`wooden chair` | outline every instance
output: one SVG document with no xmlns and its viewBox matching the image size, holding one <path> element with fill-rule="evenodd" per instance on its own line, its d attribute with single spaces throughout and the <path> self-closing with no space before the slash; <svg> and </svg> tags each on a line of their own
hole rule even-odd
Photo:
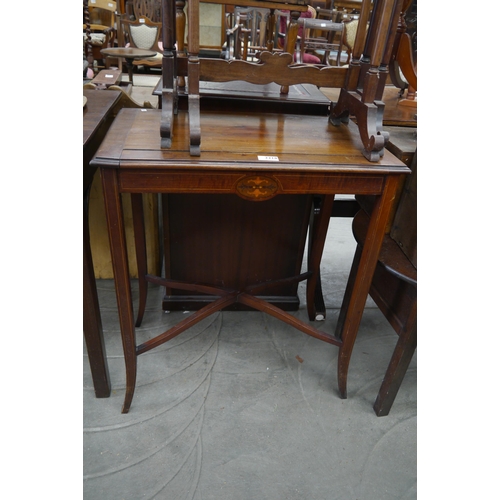
<svg viewBox="0 0 500 500">
<path fill-rule="evenodd" d="M 320 58 L 305 50 L 304 41 L 309 39 L 310 31 L 310 26 L 304 23 L 313 23 L 317 13 L 313 6 L 307 6 L 307 11 L 301 13 L 297 21 L 298 25 L 297 34 L 297 42 L 292 53 L 295 62 L 307 64 L 321 64 Z M 289 10 L 277 10 L 275 14 L 276 16 L 276 46 L 278 50 L 284 50 L 285 41 L 289 28 L 291 19 Z"/>
<path fill-rule="evenodd" d="M 359 18 L 349 18 L 343 21 L 344 25 L 344 29 L 342 41 L 342 51 L 345 47 L 346 60 L 344 61 L 341 60 L 341 63 L 350 64 L 351 59 L 357 31 L 359 22 Z"/>
<path fill-rule="evenodd" d="M 401 15 L 393 51 L 393 55 L 389 67 L 389 71 L 392 83 L 401 90 L 400 93 L 401 96 L 407 88 L 407 99 L 403 99 L 397 104 L 416 107 L 417 77 L 417 71 L 416 28 L 416 24 L 417 11 L 416 0 L 406 0 Z M 410 29 L 408 29 L 407 19 L 408 15 L 410 18 Z"/>
<path fill-rule="evenodd" d="M 322 19 L 311 19 L 301 18 L 298 23 L 304 28 L 305 34 L 300 40 L 300 46 L 299 57 L 297 57 L 297 62 L 303 62 L 305 53 L 311 53 L 319 57 L 320 63 L 324 65 L 330 65 L 330 54 L 335 52 L 335 65 L 340 66 L 341 46 L 341 41 L 343 38 L 344 24 Z M 338 41 L 335 40 L 338 36 Z"/>
<path fill-rule="evenodd" d="M 83 31 L 84 43 L 88 47 L 94 62 L 96 62 L 98 67 L 104 67 L 108 68 L 110 63 L 101 53 L 101 49 L 113 47 L 117 32 L 115 27 L 116 19 L 116 2 L 111 0 L 86 0 L 84 3 L 84 16 Z"/>
<path fill-rule="evenodd" d="M 250 60 L 257 58 L 260 52 L 273 49 L 273 45 L 274 33 L 270 33 L 270 18 L 271 14 L 269 9 L 264 8 L 250 7 L 245 8 L 241 7 L 235 7 L 235 13 L 238 17 L 240 26 L 241 39 L 242 43 L 241 59 Z M 271 46 L 269 43 L 271 40 Z"/>
<path fill-rule="evenodd" d="M 412 172 L 406 181 L 405 188 L 401 196 L 390 231 L 385 235 L 377 265 L 370 288 L 370 295 L 399 337 L 374 405 L 376 416 L 388 416 L 417 345 L 417 173 L 417 153 L 415 153 L 411 166 Z M 351 298 L 352 289 L 351 285 L 358 271 L 359 259 L 365 242 L 369 219 L 365 210 L 360 210 L 353 220 L 353 234 L 358 243 L 337 325 L 337 332 L 341 330 Z M 340 367 L 339 377 L 347 376 Z"/>
<path fill-rule="evenodd" d="M 161 0 L 128 0 L 127 3 L 131 12 L 135 18 L 146 17 L 154 22 L 161 22 Z"/>
<path fill-rule="evenodd" d="M 229 9 L 226 5 L 225 22 L 225 30 L 226 40 L 225 47 L 223 51 L 225 60 L 241 59 L 242 58 L 246 59 L 246 55 L 245 50 L 248 45 L 248 33 L 243 23 L 240 10 L 236 7 Z"/>
<path fill-rule="evenodd" d="M 162 63 L 162 51 L 158 43 L 161 37 L 162 23 L 154 22 L 144 16 L 138 16 L 135 20 L 131 20 L 123 18 L 121 20 L 125 35 L 125 39 L 129 46 L 141 49 L 156 51 L 157 55 L 153 57 L 144 59 L 138 59 L 133 61 L 134 66 L 156 67 L 161 69 Z"/>
</svg>

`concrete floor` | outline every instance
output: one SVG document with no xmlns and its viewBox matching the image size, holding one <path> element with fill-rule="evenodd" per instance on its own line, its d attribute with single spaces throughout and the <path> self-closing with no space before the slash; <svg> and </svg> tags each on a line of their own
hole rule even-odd
<svg viewBox="0 0 500 500">
<path fill-rule="evenodd" d="M 348 379 L 348 399 L 342 400 L 338 397 L 336 373 L 337 348 L 310 337 L 260 312 L 229 312 L 217 313 L 166 344 L 139 357 L 137 386 L 130 413 L 121 415 L 125 377 L 113 282 L 105 280 L 98 284 L 113 395 L 108 399 L 95 399 L 84 346 L 84 430 L 83 491 L 85 500 L 191 499 L 196 500 L 294 500 L 405 500 L 416 499 L 417 455 L 417 376 L 415 355 L 389 416 L 377 418 L 372 408 L 397 338 L 390 325 L 369 298 L 353 354 Z M 320 328 L 334 331 L 355 245 L 348 219 L 336 218 L 331 221 L 322 267 L 327 316 Z M 149 303 L 143 324 L 137 331 L 138 341 L 154 336 L 182 318 L 183 312 L 166 314 L 161 311 L 162 290 L 150 285 Z M 295 314 L 306 321 L 304 288 L 300 285 L 301 307 Z"/>
</svg>

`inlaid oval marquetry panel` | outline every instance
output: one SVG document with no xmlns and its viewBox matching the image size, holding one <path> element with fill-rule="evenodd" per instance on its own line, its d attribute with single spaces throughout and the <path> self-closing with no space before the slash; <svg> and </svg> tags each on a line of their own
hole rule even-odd
<svg viewBox="0 0 500 500">
<path fill-rule="evenodd" d="M 278 182 L 273 178 L 261 175 L 250 175 L 239 180 L 236 186 L 236 190 L 241 197 L 249 200 L 258 201 L 263 201 L 274 197 L 278 192 Z"/>
</svg>

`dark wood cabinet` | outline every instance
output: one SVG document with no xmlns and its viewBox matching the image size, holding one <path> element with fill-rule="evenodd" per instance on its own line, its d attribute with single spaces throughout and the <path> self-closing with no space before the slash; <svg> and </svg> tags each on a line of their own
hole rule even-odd
<svg viewBox="0 0 500 500">
<path fill-rule="evenodd" d="M 277 197 L 252 204 L 234 194 L 170 194 L 163 197 L 166 269 L 166 276 L 178 280 L 191 282 L 195 281 L 216 286 L 242 290 L 251 284 L 262 283 L 300 274 L 305 242 L 312 203 L 312 195 L 294 195 Z M 297 294 L 298 283 L 293 283 L 264 288 L 258 296 L 285 310 L 296 310 L 300 304 Z M 163 310 L 196 310 L 215 299 L 213 295 L 188 295 L 182 290 L 168 290 L 163 302 Z M 248 310 L 247 306 L 237 303 L 228 307 L 232 310 Z"/>
</svg>

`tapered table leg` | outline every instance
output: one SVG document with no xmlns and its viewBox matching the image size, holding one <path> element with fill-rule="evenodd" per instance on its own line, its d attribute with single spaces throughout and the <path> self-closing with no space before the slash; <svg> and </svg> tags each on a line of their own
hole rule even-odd
<svg viewBox="0 0 500 500">
<path fill-rule="evenodd" d="M 126 242 L 121 199 L 118 187 L 117 173 L 116 169 L 101 169 L 104 198 L 111 252 L 120 326 L 121 330 L 126 372 L 126 391 L 124 403 L 122 409 L 122 413 L 128 413 L 133 396 L 135 387 L 137 368 L 137 361 L 133 307 Z"/>
<path fill-rule="evenodd" d="M 398 176 L 388 176 L 385 182 L 383 193 L 378 199 L 373 209 L 367 233 L 365 244 L 360 254 L 357 252 L 355 259 L 359 259 L 359 264 L 355 273 L 351 272 L 338 321 L 335 334 L 342 342 L 339 352 L 337 369 L 338 375 L 338 385 L 341 398 L 347 398 L 347 374 L 352 351 L 362 317 L 382 243 L 398 183 Z"/>
</svg>

